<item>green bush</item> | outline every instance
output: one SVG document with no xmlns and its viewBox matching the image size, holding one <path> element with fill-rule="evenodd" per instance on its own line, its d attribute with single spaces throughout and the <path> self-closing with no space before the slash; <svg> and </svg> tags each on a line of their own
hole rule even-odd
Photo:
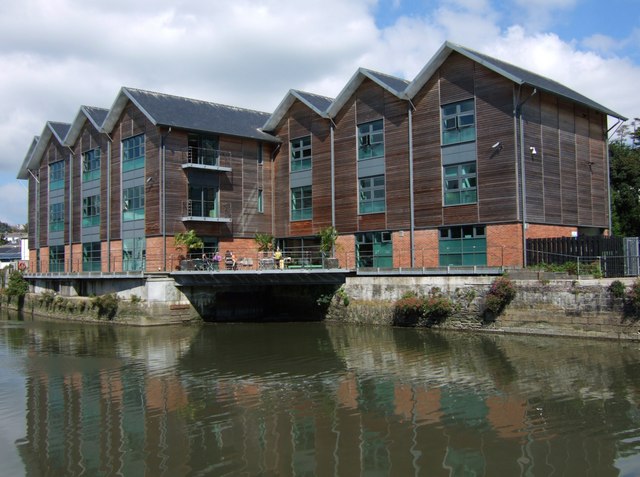
<svg viewBox="0 0 640 477">
<path fill-rule="evenodd" d="M 7 296 L 12 297 L 21 298 L 25 296 L 29 289 L 29 284 L 24 278 L 21 272 L 13 269 L 10 273 L 6 289 Z"/>
<path fill-rule="evenodd" d="M 626 288 L 624 284 L 619 280 L 615 280 L 609 285 L 608 289 L 612 297 L 617 298 L 623 298 L 625 295 Z"/>
<path fill-rule="evenodd" d="M 394 307 L 394 314 L 393 321 L 395 325 L 404 326 L 414 326 L 421 320 L 423 313 L 422 309 L 424 302 L 422 298 L 412 293 L 408 293 L 403 295 L 400 299 L 395 302 Z"/>
<path fill-rule="evenodd" d="M 637 279 L 632 285 L 627 293 L 625 306 L 626 308 L 627 314 L 632 314 L 636 317 L 640 316 L 640 279 Z"/>
<path fill-rule="evenodd" d="M 428 326 L 434 324 L 441 323 L 452 314 L 454 308 L 452 300 L 448 296 L 444 295 L 438 287 L 434 287 L 430 291 L 428 296 L 424 298 L 422 306 L 422 316 L 418 323 L 421 325 Z"/>
<path fill-rule="evenodd" d="M 516 291 L 515 287 L 510 279 L 504 276 L 496 279 L 492 284 L 490 289 L 485 297 L 485 313 L 488 312 L 494 316 L 498 316 L 515 297 L 516 295 Z"/>
<path fill-rule="evenodd" d="M 111 293 L 92 298 L 92 306 L 97 309 L 99 318 L 100 317 L 108 318 L 110 320 L 114 318 L 117 312 L 119 299 L 115 293 Z"/>
</svg>

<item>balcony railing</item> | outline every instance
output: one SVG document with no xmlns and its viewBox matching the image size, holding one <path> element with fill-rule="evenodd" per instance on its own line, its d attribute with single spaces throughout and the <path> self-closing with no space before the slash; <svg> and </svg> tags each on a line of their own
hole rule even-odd
<svg viewBox="0 0 640 477">
<path fill-rule="evenodd" d="M 227 172 L 231 172 L 231 162 L 232 156 L 231 152 L 227 151 L 208 149 L 193 147 L 188 147 L 186 151 L 182 151 L 183 157 L 182 168 L 194 168 Z"/>
<path fill-rule="evenodd" d="M 231 204 L 225 203 L 221 203 L 218 201 L 196 200 L 190 199 L 182 202 L 182 221 L 189 221 L 216 222 L 232 222 L 231 208 Z"/>
</svg>

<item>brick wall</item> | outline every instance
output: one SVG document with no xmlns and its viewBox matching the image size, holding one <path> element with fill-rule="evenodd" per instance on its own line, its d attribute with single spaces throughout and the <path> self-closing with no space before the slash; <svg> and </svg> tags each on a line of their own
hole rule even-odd
<svg viewBox="0 0 640 477">
<path fill-rule="evenodd" d="M 439 232 L 436 228 L 431 230 L 418 230 L 414 232 L 415 265 L 417 267 L 439 267 L 439 250 L 438 246 L 439 238 Z"/>
<path fill-rule="evenodd" d="M 339 266 L 342 268 L 355 268 L 355 235 L 342 235 L 338 237 L 336 244 L 336 257 L 339 261 Z"/>
<path fill-rule="evenodd" d="M 573 233 L 577 232 L 577 227 L 558 226 L 535 224 L 529 224 L 526 233 L 527 238 L 546 238 L 567 237 L 571 237 Z"/>
<path fill-rule="evenodd" d="M 514 223 L 512 224 L 491 225 L 486 227 L 487 249 L 487 266 L 522 266 L 523 262 L 522 233 L 522 224 Z"/>
</svg>

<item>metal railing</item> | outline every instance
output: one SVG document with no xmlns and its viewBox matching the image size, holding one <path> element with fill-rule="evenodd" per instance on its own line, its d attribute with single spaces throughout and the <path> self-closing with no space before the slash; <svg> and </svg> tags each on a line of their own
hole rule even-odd
<svg viewBox="0 0 640 477">
<path fill-rule="evenodd" d="M 182 216 L 187 217 L 193 220 L 198 220 L 207 221 L 208 219 L 229 221 L 232 220 L 231 204 L 226 202 L 203 200 L 197 200 L 189 199 L 182 202 Z"/>
<path fill-rule="evenodd" d="M 225 170 L 231 170 L 231 161 L 234 155 L 229 151 L 225 151 L 217 149 L 212 149 L 192 147 L 188 147 L 186 150 L 180 151 L 175 151 L 183 155 L 183 164 L 199 166 L 206 166 Z"/>
</svg>

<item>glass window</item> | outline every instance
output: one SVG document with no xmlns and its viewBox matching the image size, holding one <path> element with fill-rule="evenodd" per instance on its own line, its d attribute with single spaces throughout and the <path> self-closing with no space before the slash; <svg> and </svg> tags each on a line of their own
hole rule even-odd
<svg viewBox="0 0 640 477">
<path fill-rule="evenodd" d="M 477 201 L 477 189 L 476 166 L 476 162 L 469 162 L 454 165 L 444 166 L 444 205 L 454 205 L 474 203 Z"/>
<path fill-rule="evenodd" d="M 144 237 L 137 237 L 135 238 L 123 239 L 123 271 L 141 271 L 145 269 L 146 261 L 146 242 Z"/>
<path fill-rule="evenodd" d="M 133 170 L 143 168 L 145 164 L 145 137 L 144 134 L 135 136 L 122 140 L 122 171 L 124 172 Z"/>
<path fill-rule="evenodd" d="M 475 140 L 475 119 L 474 100 L 470 99 L 465 101 L 449 104 L 442 107 L 442 127 L 443 133 L 442 144 L 445 145 Z"/>
<path fill-rule="evenodd" d="M 257 201 L 257 210 L 259 213 L 263 213 L 264 212 L 263 195 L 263 190 L 261 189 L 258 190 Z"/>
<path fill-rule="evenodd" d="M 385 212 L 385 175 L 378 175 L 359 179 L 359 213 L 361 214 Z"/>
<path fill-rule="evenodd" d="M 383 267 L 387 268 L 393 266 L 393 252 L 391 236 L 391 232 L 367 232 L 356 234 L 356 243 L 357 267 Z"/>
<path fill-rule="evenodd" d="M 378 120 L 371 122 L 362 124 L 358 126 L 358 160 L 360 160 L 384 156 L 384 141 L 383 120 Z"/>
<path fill-rule="evenodd" d="M 101 242 L 90 242 L 88 243 L 83 243 L 82 248 L 82 263 L 83 271 L 87 272 L 96 271 L 101 271 Z"/>
<path fill-rule="evenodd" d="M 257 147 L 257 161 L 258 165 L 263 165 L 263 146 L 262 142 L 258 142 Z"/>
<path fill-rule="evenodd" d="M 220 153 L 219 148 L 219 138 L 216 136 L 205 136 L 194 134 L 190 134 L 188 137 L 188 148 L 189 162 L 197 164 L 213 166 L 217 166 Z"/>
<path fill-rule="evenodd" d="M 59 245 L 55 246 L 49 246 L 49 272 L 64 272 L 65 250 L 64 245 Z"/>
<path fill-rule="evenodd" d="M 49 209 L 49 232 L 55 232 L 64 230 L 64 202 L 59 202 L 50 204 Z"/>
<path fill-rule="evenodd" d="M 96 226 L 100 224 L 100 195 L 96 195 L 83 198 L 82 221 L 82 227 L 89 227 Z"/>
<path fill-rule="evenodd" d="M 188 215 L 194 217 L 207 217 L 214 218 L 218 217 L 216 202 L 218 190 L 217 188 L 195 185 L 189 185 L 189 208 Z"/>
<path fill-rule="evenodd" d="M 312 162 L 311 136 L 308 136 L 296 139 L 291 141 L 291 171 L 307 170 L 311 168 Z"/>
<path fill-rule="evenodd" d="M 65 180 L 64 176 L 65 170 L 64 161 L 59 161 L 53 163 L 49 165 L 49 190 L 53 190 L 64 189 L 64 184 Z"/>
<path fill-rule="evenodd" d="M 481 225 L 470 225 L 466 226 L 459 226 L 440 229 L 439 252 L 439 256 L 440 266 L 486 266 L 486 243 L 485 226 Z"/>
<path fill-rule="evenodd" d="M 300 220 L 307 220 L 312 219 L 312 187 L 310 186 L 291 188 L 291 221 Z"/>
<path fill-rule="evenodd" d="M 82 178 L 83 182 L 85 182 L 100 179 L 100 150 L 101 149 L 97 148 L 86 152 L 82 154 Z"/>
<path fill-rule="evenodd" d="M 123 190 L 123 221 L 139 220 L 144 219 L 145 191 L 143 185 L 129 188 Z"/>
</svg>

